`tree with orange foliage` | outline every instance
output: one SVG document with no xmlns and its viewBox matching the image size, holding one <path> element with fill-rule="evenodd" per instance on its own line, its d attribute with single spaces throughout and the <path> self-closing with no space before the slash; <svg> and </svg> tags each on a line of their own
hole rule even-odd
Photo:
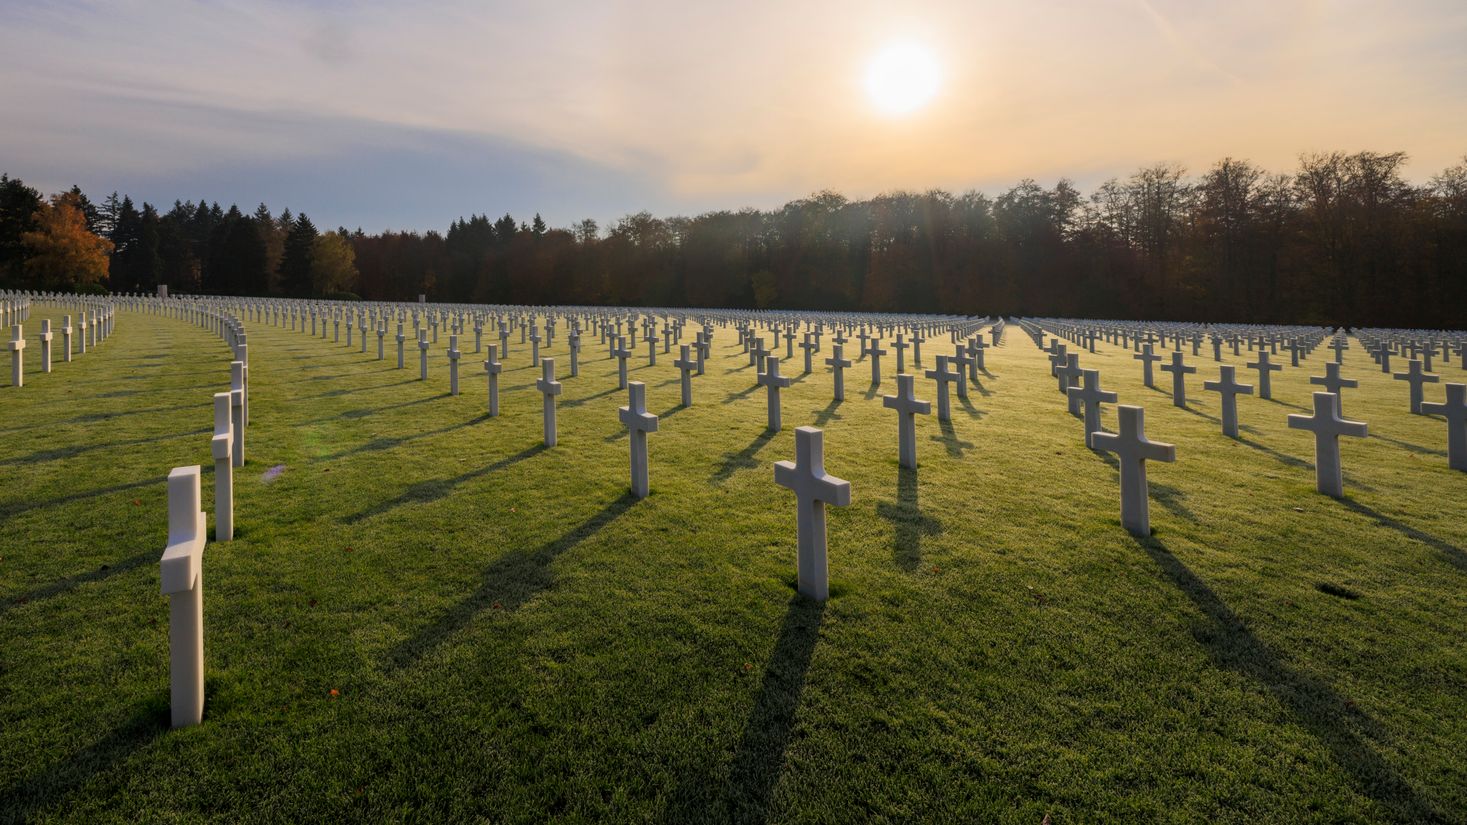
<svg viewBox="0 0 1467 825">
<path fill-rule="evenodd" d="M 43 203 L 34 215 L 35 229 L 22 234 L 21 240 L 27 254 L 24 269 L 33 286 L 47 290 L 82 291 L 98 291 L 107 274 L 112 243 L 92 233 L 88 228 L 85 215 L 75 193 L 64 193 L 52 197 L 49 205 Z"/>
</svg>

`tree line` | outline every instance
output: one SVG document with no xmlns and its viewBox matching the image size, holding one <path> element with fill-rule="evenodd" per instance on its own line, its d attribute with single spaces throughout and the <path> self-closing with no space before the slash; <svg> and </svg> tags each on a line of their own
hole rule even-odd
<svg viewBox="0 0 1467 825">
<path fill-rule="evenodd" d="M 692 217 L 625 216 L 604 230 L 589 218 L 565 229 L 549 228 L 538 214 L 529 222 L 471 214 L 440 232 L 318 230 L 306 215 L 177 201 L 167 213 L 113 193 L 98 206 L 77 188 L 45 199 L 18 180 L 0 175 L 0 283 L 11 288 L 152 291 L 158 283 L 189 293 L 412 300 L 422 293 L 434 300 L 490 303 L 691 306 L 924 312 L 1458 328 L 1467 320 L 1467 159 L 1418 185 L 1402 179 L 1405 153 L 1308 153 L 1290 173 L 1272 173 L 1246 161 L 1225 158 L 1194 178 L 1174 164 L 1157 164 L 1105 182 L 1086 195 L 1064 179 L 1049 189 L 1027 179 L 998 195 L 896 192 L 858 201 L 825 191 L 772 210 L 715 211 Z"/>
</svg>

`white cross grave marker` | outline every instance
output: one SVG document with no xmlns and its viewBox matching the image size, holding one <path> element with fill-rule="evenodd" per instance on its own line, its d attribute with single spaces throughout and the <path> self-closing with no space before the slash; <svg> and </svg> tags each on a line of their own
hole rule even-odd
<svg viewBox="0 0 1467 825">
<path fill-rule="evenodd" d="M 487 358 L 483 363 L 487 375 L 488 389 L 488 415 L 493 418 L 499 415 L 499 395 L 498 378 L 503 369 L 502 365 L 498 360 L 498 345 L 490 344 L 487 347 Z"/>
<path fill-rule="evenodd" d="M 775 483 L 793 490 L 797 497 L 798 571 L 797 587 L 801 594 L 819 601 L 825 601 L 829 595 L 825 505 L 848 506 L 851 500 L 851 482 L 828 475 L 823 466 L 823 432 L 818 428 L 803 426 L 796 429 L 796 462 L 780 461 L 775 464 Z"/>
<path fill-rule="evenodd" d="M 201 509 L 200 466 L 173 468 L 168 478 L 168 539 L 160 564 L 161 593 L 170 597 L 170 698 L 172 727 L 177 728 L 199 724 L 202 719 L 204 696 L 202 580 L 202 556 L 206 540 L 206 516 Z"/>
<path fill-rule="evenodd" d="M 1149 516 L 1149 492 L 1146 474 L 1146 460 L 1175 461 L 1175 445 L 1150 441 L 1144 433 L 1144 408 L 1121 404 L 1117 408 L 1119 433 L 1096 432 L 1090 436 L 1093 449 L 1116 453 L 1120 465 L 1121 519 L 1123 526 L 1134 535 L 1144 537 L 1150 535 Z"/>
<path fill-rule="evenodd" d="M 1422 414 L 1422 405 L 1424 394 L 1424 383 L 1438 383 L 1439 377 L 1423 370 L 1423 362 L 1419 359 L 1410 359 L 1408 372 L 1394 374 L 1395 380 L 1408 381 L 1410 386 L 1409 399 L 1410 412 L 1418 415 Z"/>
<path fill-rule="evenodd" d="M 1344 420 L 1337 411 L 1337 400 L 1333 393 L 1315 392 L 1313 396 L 1314 412 L 1312 416 L 1290 414 L 1287 419 L 1289 428 L 1308 430 L 1315 434 L 1315 455 L 1317 490 L 1333 497 L 1340 497 L 1344 494 L 1338 436 L 1367 437 L 1367 423 Z"/>
<path fill-rule="evenodd" d="M 12 338 L 8 346 L 12 353 L 12 387 L 22 387 L 24 380 L 23 354 L 26 347 L 26 342 L 21 324 L 14 324 L 12 328 Z"/>
<path fill-rule="evenodd" d="M 231 541 L 233 537 L 233 443 L 232 392 L 214 393 L 214 429 L 211 445 L 214 460 L 215 494 L 215 541 Z"/>
<path fill-rule="evenodd" d="M 536 387 L 543 395 L 543 416 L 544 442 L 546 447 L 554 447 L 557 442 L 556 413 L 555 397 L 561 394 L 562 386 L 555 378 L 553 358 L 542 358 L 541 363 L 543 371 L 543 377 L 536 382 Z"/>
<path fill-rule="evenodd" d="M 782 421 L 780 399 L 780 389 L 789 387 L 792 382 L 791 378 L 779 375 L 779 358 L 770 355 L 765 357 L 766 370 L 757 376 L 757 384 L 767 387 L 768 405 L 768 428 L 771 433 L 781 431 Z"/>
<path fill-rule="evenodd" d="M 1102 431 L 1101 418 L 1101 403 L 1115 403 L 1118 399 L 1117 393 L 1101 390 L 1100 385 L 1100 372 L 1094 369 L 1082 369 L 1083 385 L 1069 387 L 1068 394 L 1072 400 L 1077 400 L 1083 407 L 1084 439 L 1086 446 L 1091 446 L 1091 434 Z"/>
<path fill-rule="evenodd" d="M 883 406 L 897 411 L 899 420 L 899 460 L 900 466 L 912 469 L 917 468 L 915 425 L 915 414 L 931 414 L 931 402 L 916 399 L 914 391 L 914 376 L 904 373 L 897 375 L 897 394 L 883 396 Z"/>
<path fill-rule="evenodd" d="M 1467 384 L 1449 383 L 1445 386 L 1446 396 L 1445 401 L 1440 403 L 1432 402 L 1423 403 L 1421 407 L 1423 414 L 1443 415 L 1448 426 L 1448 452 L 1449 468 L 1467 472 Z"/>
<path fill-rule="evenodd" d="M 1204 381 L 1203 390 L 1218 392 L 1221 396 L 1221 411 L 1222 431 L 1227 437 L 1237 438 L 1239 434 L 1236 395 L 1251 395 L 1254 387 L 1235 382 L 1235 368 L 1231 365 L 1219 366 L 1220 373 L 1218 381 Z"/>
<path fill-rule="evenodd" d="M 645 384 L 641 382 L 629 382 L 629 405 L 618 409 L 620 420 L 628 427 L 630 443 L 631 491 L 637 499 L 646 498 L 649 492 L 647 438 L 648 432 L 656 432 L 658 428 L 658 416 L 647 412 L 645 405 Z"/>
</svg>

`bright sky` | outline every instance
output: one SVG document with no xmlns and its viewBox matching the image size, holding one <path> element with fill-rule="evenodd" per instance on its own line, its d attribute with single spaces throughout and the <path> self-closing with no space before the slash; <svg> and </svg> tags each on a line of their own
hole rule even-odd
<svg viewBox="0 0 1467 825">
<path fill-rule="evenodd" d="M 0 169 L 49 192 L 78 183 L 97 199 L 115 189 L 168 206 L 176 197 L 305 210 L 322 227 L 441 229 L 460 214 L 542 214 L 555 226 L 592 216 L 603 223 L 635 210 L 688 214 L 715 208 L 770 207 L 827 187 L 858 198 L 893 189 L 1003 190 L 1021 178 L 1072 178 L 1084 188 L 1157 161 L 1179 162 L 1196 173 L 1227 154 L 1287 172 L 1304 150 L 1406 150 L 1409 176 L 1421 181 L 1467 154 L 1467 7 L 1465 0 L 948 0 L 698 3 L 676 0 L 525 3 L 449 2 L 361 3 L 3 0 L 0 9 Z"/>
</svg>

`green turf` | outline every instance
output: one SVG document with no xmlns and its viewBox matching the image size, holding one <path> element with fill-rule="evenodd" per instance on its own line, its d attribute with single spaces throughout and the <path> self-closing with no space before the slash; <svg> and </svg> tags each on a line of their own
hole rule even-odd
<svg viewBox="0 0 1467 825">
<path fill-rule="evenodd" d="M 1114 347 L 1081 357 L 1125 403 L 1145 404 L 1149 435 L 1177 445 L 1178 463 L 1151 466 L 1153 539 L 1135 541 L 1120 528 L 1115 464 L 1086 449 L 1038 349 L 1013 327 L 949 427 L 918 419 L 920 471 L 898 471 L 895 418 L 868 389 L 866 362 L 847 372 L 848 401 L 835 406 L 824 367 L 785 391 L 784 432 L 764 434 L 765 398 L 729 330 L 720 331 L 691 409 L 679 409 L 673 355 L 633 359 L 662 430 L 650 436 L 652 496 L 630 499 L 614 364 L 588 334 L 581 377 L 569 380 L 563 335 L 552 350 L 561 365 L 560 446 L 544 450 L 527 346 L 510 345 L 500 419 L 486 419 L 482 356 L 465 353 L 462 396 L 449 397 L 442 336 L 427 384 L 389 358 L 252 323 L 249 465 L 236 472 L 237 540 L 205 551 L 207 704 L 202 727 L 167 731 L 167 609 L 156 571 L 166 532 L 164 477 L 172 466 L 204 463 L 204 509 L 212 510 L 211 393 L 228 388 L 228 348 L 185 322 L 123 312 L 107 344 L 43 377 L 34 340 L 26 389 L 0 388 L 0 820 L 50 821 L 329 821 L 430 820 L 793 821 L 1232 822 L 1467 821 L 1467 475 L 1447 469 L 1442 420 L 1406 413 L 1406 385 L 1379 373 L 1356 343 L 1347 356 L 1346 416 L 1369 421 L 1372 437 L 1344 443 L 1345 500 L 1314 493 L 1311 435 L 1285 429 L 1285 415 L 1303 408 L 1329 350 L 1275 377 L 1275 401 L 1241 398 L 1242 440 L 1220 435 L 1216 395 L 1199 390 L 1217 372 L 1205 350 L 1187 411 L 1140 383 L 1140 364 Z M 794 426 L 824 426 L 827 470 L 853 482 L 853 506 L 830 512 L 832 599 L 822 606 L 794 597 L 794 498 L 772 482 L 772 462 L 793 457 Z M 38 306 L 27 329 L 62 312 Z M 930 340 L 923 360 L 952 348 Z"/>
</svg>

